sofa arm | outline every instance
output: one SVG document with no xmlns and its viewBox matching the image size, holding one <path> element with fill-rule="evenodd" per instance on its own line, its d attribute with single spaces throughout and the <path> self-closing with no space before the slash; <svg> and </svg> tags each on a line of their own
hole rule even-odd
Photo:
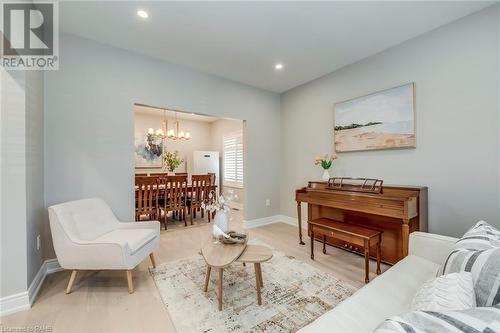
<svg viewBox="0 0 500 333">
<path fill-rule="evenodd" d="M 414 232 L 410 234 L 409 245 L 409 254 L 418 256 L 433 262 L 437 264 L 441 264 L 452 249 L 458 239 L 451 237 L 436 234 L 420 232 Z"/>
</svg>

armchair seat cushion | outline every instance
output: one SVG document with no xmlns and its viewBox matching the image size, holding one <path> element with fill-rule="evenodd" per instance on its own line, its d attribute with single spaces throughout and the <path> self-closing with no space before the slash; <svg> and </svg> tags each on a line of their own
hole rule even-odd
<svg viewBox="0 0 500 333">
<path fill-rule="evenodd" d="M 156 231 L 152 229 L 145 229 L 134 228 L 132 229 L 116 229 L 102 235 L 94 240 L 94 242 L 99 243 L 119 243 L 125 240 L 130 250 L 130 255 L 134 255 L 136 253 L 144 247 L 156 239 L 157 235 Z"/>
</svg>

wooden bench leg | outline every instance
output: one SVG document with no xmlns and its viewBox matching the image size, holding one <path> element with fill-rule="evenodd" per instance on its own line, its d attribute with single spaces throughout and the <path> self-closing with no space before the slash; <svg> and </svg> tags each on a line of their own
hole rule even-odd
<svg viewBox="0 0 500 333">
<path fill-rule="evenodd" d="M 257 301 L 258 305 L 260 305 L 262 304 L 261 295 L 261 290 L 260 271 L 260 263 L 254 263 L 255 272 L 256 280 Z"/>
<path fill-rule="evenodd" d="M 310 244 L 311 242 L 311 252 L 310 256 L 313 261 L 314 259 L 314 229 L 311 224 L 311 231 L 310 229 L 311 234 L 310 239 L 311 239 Z"/>
<path fill-rule="evenodd" d="M 222 298 L 223 280 L 223 268 L 219 268 L 219 272 L 218 291 L 218 310 L 221 311 L 222 311 Z"/>
<path fill-rule="evenodd" d="M 381 273 L 380 267 L 381 257 L 381 234 L 380 234 L 378 239 L 377 248 L 377 270 L 376 272 L 379 276 Z"/>
<path fill-rule="evenodd" d="M 370 251 L 369 240 L 364 239 L 364 246 L 365 264 L 365 283 L 368 283 L 369 281 L 369 249 Z"/>
<path fill-rule="evenodd" d="M 323 235 L 323 254 L 326 254 L 326 235 Z"/>
<path fill-rule="evenodd" d="M 204 292 L 207 292 L 208 291 L 208 287 L 210 279 L 211 271 L 211 266 L 207 265 L 206 280 L 205 278 Z"/>
</svg>

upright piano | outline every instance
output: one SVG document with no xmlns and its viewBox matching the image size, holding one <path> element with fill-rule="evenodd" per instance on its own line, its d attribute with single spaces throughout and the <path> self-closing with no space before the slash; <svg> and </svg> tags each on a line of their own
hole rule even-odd
<svg viewBox="0 0 500 333">
<path fill-rule="evenodd" d="M 337 221 L 359 225 L 364 227 L 382 231 L 381 258 L 382 262 L 394 264 L 408 255 L 409 234 L 414 231 L 427 231 L 427 187 L 383 185 L 378 193 L 369 193 L 332 187 L 330 182 L 310 181 L 307 186 L 296 190 L 297 211 L 299 231 L 299 241 L 303 246 L 302 233 L 301 203 L 307 203 L 307 215 L 308 221 L 325 218 Z M 363 254 L 364 249 L 360 249 L 354 244 L 345 241 L 326 237 L 326 244 L 356 253 Z M 370 257 L 376 257 L 376 247 L 370 249 Z M 319 236 L 316 240 L 323 242 L 323 237 Z"/>
</svg>

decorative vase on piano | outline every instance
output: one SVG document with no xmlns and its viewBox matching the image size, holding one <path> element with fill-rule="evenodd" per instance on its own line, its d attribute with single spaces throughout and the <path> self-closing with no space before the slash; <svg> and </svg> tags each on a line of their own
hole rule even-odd
<svg viewBox="0 0 500 333">
<path fill-rule="evenodd" d="M 334 154 L 330 155 L 326 153 L 322 156 L 320 156 L 316 157 L 315 161 L 315 165 L 321 165 L 324 171 L 323 172 L 322 179 L 323 181 L 327 181 L 330 179 L 330 175 L 329 170 L 332 166 L 333 160 L 337 159 L 337 156 Z"/>
</svg>

